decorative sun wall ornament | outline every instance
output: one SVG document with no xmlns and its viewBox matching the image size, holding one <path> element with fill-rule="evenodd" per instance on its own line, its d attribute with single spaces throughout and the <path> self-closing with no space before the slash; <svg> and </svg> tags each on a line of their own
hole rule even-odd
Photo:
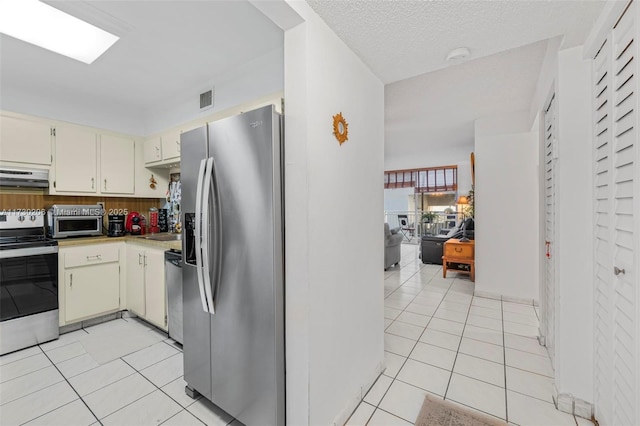
<svg viewBox="0 0 640 426">
<path fill-rule="evenodd" d="M 341 146 L 348 138 L 348 124 L 340 111 L 338 114 L 333 116 L 333 133 Z"/>
</svg>

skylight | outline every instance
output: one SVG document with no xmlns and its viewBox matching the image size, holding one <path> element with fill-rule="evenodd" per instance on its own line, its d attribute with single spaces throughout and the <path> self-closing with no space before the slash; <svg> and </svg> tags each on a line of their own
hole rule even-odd
<svg viewBox="0 0 640 426">
<path fill-rule="evenodd" d="M 13 37 L 88 64 L 92 63 L 116 42 L 119 37 L 37 0 L 1 0 L 0 5 L 0 32 Z"/>
</svg>

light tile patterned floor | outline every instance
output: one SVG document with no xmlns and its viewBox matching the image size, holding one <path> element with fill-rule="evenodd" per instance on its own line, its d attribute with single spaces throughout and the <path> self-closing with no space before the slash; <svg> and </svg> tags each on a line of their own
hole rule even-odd
<svg viewBox="0 0 640 426">
<path fill-rule="evenodd" d="M 591 423 L 555 410 L 551 399 L 553 371 L 545 349 L 536 340 L 538 313 L 534 306 L 473 297 L 474 285 L 464 276 L 457 277 L 455 273 L 443 280 L 440 266 L 422 264 L 417 257 L 418 246 L 404 244 L 401 266 L 385 272 L 385 352 L 387 367 L 349 420 L 348 425 L 413 425 L 426 394 L 431 393 L 519 425 L 586 425 Z M 123 425 L 217 425 L 240 425 L 205 399 L 193 400 L 184 394 L 182 350 L 165 335 L 135 319 L 126 317 L 63 335 L 58 340 L 0 357 L 0 425 Z"/>
<path fill-rule="evenodd" d="M 578 418 L 556 410 L 552 401 L 552 383 L 553 371 L 545 348 L 539 345 L 536 338 L 539 312 L 535 306 L 473 296 L 474 285 L 465 274 L 449 273 L 446 279 L 442 277 L 441 265 L 424 265 L 418 258 L 418 246 L 403 243 L 401 264 L 385 272 L 385 354 L 387 367 L 348 421 L 346 425 L 410 425 L 414 423 L 427 393 L 432 394 L 518 425 L 572 426 L 591 424 L 588 420 Z"/>
<path fill-rule="evenodd" d="M 0 357 L 0 422 L 3 426 L 16 425 L 159 425 L 241 425 L 205 399 L 190 399 L 184 392 L 182 349 L 172 340 L 157 330 L 134 318 L 122 318 L 65 334 L 57 340 Z"/>
</svg>

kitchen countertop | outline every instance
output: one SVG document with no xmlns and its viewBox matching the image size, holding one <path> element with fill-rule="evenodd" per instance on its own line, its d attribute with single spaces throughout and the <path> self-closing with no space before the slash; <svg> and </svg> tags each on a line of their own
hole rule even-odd
<svg viewBox="0 0 640 426">
<path fill-rule="evenodd" d="M 104 236 L 82 237 L 75 237 L 65 238 L 57 240 L 59 247 L 65 247 L 82 245 L 95 244 L 114 242 L 134 242 L 137 244 L 141 244 L 178 251 L 182 251 L 182 240 L 166 241 L 160 241 L 147 239 L 143 238 L 148 235 L 137 236 L 129 235 L 122 237 L 110 237 L 103 235 Z M 158 235 L 167 234 L 165 233 L 155 234 Z"/>
</svg>

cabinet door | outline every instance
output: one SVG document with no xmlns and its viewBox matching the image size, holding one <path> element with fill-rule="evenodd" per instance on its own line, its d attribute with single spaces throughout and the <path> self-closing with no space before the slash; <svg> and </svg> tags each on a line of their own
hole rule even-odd
<svg viewBox="0 0 640 426">
<path fill-rule="evenodd" d="M 96 134 L 80 128 L 68 126 L 57 126 L 55 133 L 55 177 L 54 186 L 56 191 L 95 193 L 98 185 L 96 172 L 97 164 Z"/>
<path fill-rule="evenodd" d="M 84 318 L 119 310 L 119 264 L 115 262 L 87 267 L 72 268 L 65 270 L 65 319 L 67 323 Z"/>
<path fill-rule="evenodd" d="M 181 132 L 176 130 L 163 134 L 161 138 L 162 142 L 162 154 L 163 160 L 167 160 L 174 159 L 179 162 L 180 154 L 180 136 Z"/>
<path fill-rule="evenodd" d="M 44 165 L 51 165 L 51 126 L 48 124 L 19 119 L 11 117 L 0 116 L 0 151 L 2 154 L 2 160 L 6 161 Z"/>
<path fill-rule="evenodd" d="M 144 250 L 138 248 L 127 244 L 126 251 L 126 278 L 127 298 L 126 296 L 127 309 L 143 317 L 145 316 L 145 294 L 144 271 Z"/>
<path fill-rule="evenodd" d="M 162 150 L 161 141 L 160 137 L 151 137 L 153 138 L 146 139 L 144 143 L 144 159 L 145 163 L 153 163 L 162 160 Z"/>
<path fill-rule="evenodd" d="M 156 250 L 146 250 L 145 282 L 146 290 L 145 294 L 146 306 L 146 319 L 150 322 L 166 330 L 166 301 L 165 288 L 164 265 L 164 251 Z"/>
<path fill-rule="evenodd" d="M 101 135 L 100 152 L 100 169 L 101 173 L 100 188 L 100 193 L 113 193 L 130 194 L 134 193 L 134 161 L 135 149 L 134 140 L 125 138 L 108 135 Z"/>
<path fill-rule="evenodd" d="M 136 140 L 135 143 L 135 183 L 134 185 L 136 197 L 155 198 L 161 198 L 165 197 L 165 193 L 169 180 L 169 169 L 163 168 L 156 168 L 153 170 L 148 169 L 144 157 L 144 153 L 146 141 Z M 152 179 L 156 182 L 152 186 Z"/>
</svg>

